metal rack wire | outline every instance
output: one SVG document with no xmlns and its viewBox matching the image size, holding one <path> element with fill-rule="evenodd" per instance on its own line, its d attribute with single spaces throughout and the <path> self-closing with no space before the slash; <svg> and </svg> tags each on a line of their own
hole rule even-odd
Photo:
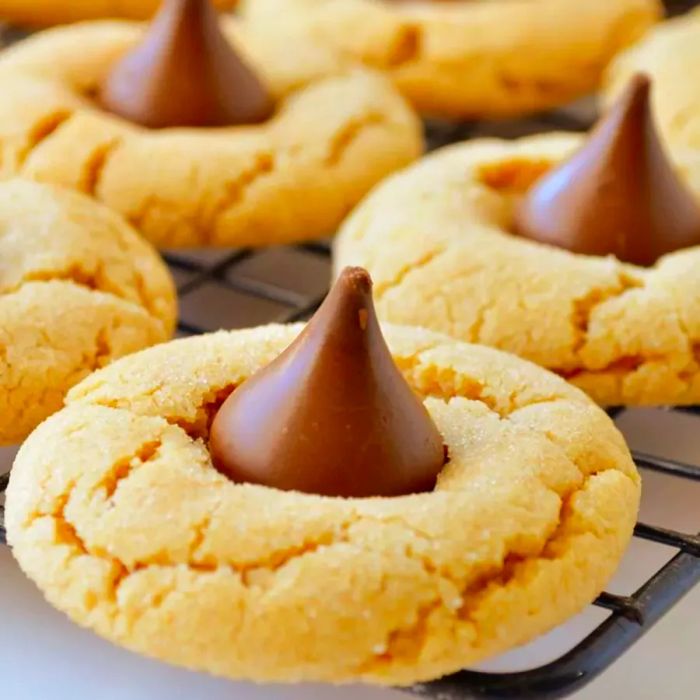
<svg viewBox="0 0 700 700">
<path fill-rule="evenodd" d="M 444 700 L 515 698 L 558 698 L 568 695 L 598 675 L 641 637 L 687 592 L 700 581 L 700 534 L 679 532 L 639 522 L 635 528 L 634 537 L 673 547 L 677 554 L 629 597 L 603 592 L 593 604 L 610 612 L 606 620 L 577 645 L 558 659 L 535 669 L 512 673 L 491 673 L 464 671 L 431 683 L 421 684 L 411 689 L 416 695 Z M 307 319 L 321 302 L 327 289 L 331 252 L 326 241 L 281 248 L 171 252 L 165 255 L 177 284 L 181 309 L 178 335 L 193 335 L 221 328 L 235 328 L 269 322 L 288 322 Z M 582 102 L 572 107 L 525 119 L 491 124 L 477 123 L 459 124 L 431 123 L 426 126 L 430 149 L 463 139 L 491 135 L 509 138 L 549 130 L 582 130 L 589 126 L 594 114 L 592 103 Z M 635 451 L 633 457 L 640 468 L 662 473 L 669 477 L 700 482 L 700 467 Z M 9 480 L 6 474 L 0 476 L 0 544 L 5 542 L 3 498 Z M 680 0 L 666 3 L 670 13 L 675 14 L 698 3 Z M 700 407 L 677 407 L 670 411 L 700 414 Z M 612 417 L 619 417 L 626 409 L 610 410 Z"/>
</svg>

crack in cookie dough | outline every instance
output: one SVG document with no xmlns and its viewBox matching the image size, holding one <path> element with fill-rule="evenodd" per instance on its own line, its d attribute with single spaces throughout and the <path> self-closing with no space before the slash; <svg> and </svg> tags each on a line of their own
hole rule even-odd
<svg viewBox="0 0 700 700">
<path fill-rule="evenodd" d="M 387 67 L 395 69 L 408 64 L 420 61 L 423 50 L 423 43 L 424 41 L 422 27 L 418 24 L 406 24 L 401 29 L 395 45 L 387 59 Z"/>
<path fill-rule="evenodd" d="M 120 583 L 131 574 L 142 571 L 150 567 L 165 568 L 175 568 L 183 565 L 202 573 L 214 571 L 220 567 L 225 567 L 241 577 L 246 586 L 262 586 L 265 582 L 263 574 L 272 575 L 293 561 L 324 548 L 347 541 L 346 533 L 353 520 L 349 519 L 331 531 L 321 533 L 287 547 L 272 551 L 256 559 L 213 561 L 211 555 L 197 554 L 203 546 L 216 511 L 216 506 L 198 522 L 188 527 L 191 534 L 186 556 L 181 560 L 173 556 L 165 549 L 129 562 L 118 562 L 122 571 Z M 160 451 L 164 444 L 165 433 L 159 437 L 148 441 L 130 453 L 116 459 L 95 484 L 91 486 L 88 498 L 92 499 L 99 494 L 107 509 L 115 507 L 119 489 L 128 488 L 127 483 L 135 472 L 148 466 L 154 467 L 161 457 Z M 74 479 L 67 486 L 65 492 L 44 507 L 33 512 L 22 526 L 28 530 L 40 519 L 50 517 L 56 520 L 56 544 L 74 544 L 80 554 L 116 561 L 103 547 L 90 545 L 86 536 L 81 535 L 79 526 L 72 521 L 66 511 L 77 507 L 71 500 L 80 479 Z M 89 430 L 89 426 L 83 425 L 73 435 Z M 189 437 L 195 443 L 196 438 Z M 115 604 L 117 597 L 113 596 Z"/>
<path fill-rule="evenodd" d="M 423 256 L 398 270 L 393 279 L 385 281 L 376 286 L 374 294 L 375 298 L 379 299 L 385 294 L 402 285 L 408 275 L 421 269 L 432 263 L 438 256 L 448 252 L 444 249 L 437 249 L 437 250 L 426 252 Z"/>
<path fill-rule="evenodd" d="M 209 418 L 225 395 L 285 348 L 302 326 L 273 326 L 176 341 L 128 357 L 90 376 L 71 391 L 66 408 L 44 423 L 20 450 L 10 478 L 6 522 L 15 557 L 53 603 L 80 623 L 135 651 L 225 676 L 261 680 L 324 680 L 408 684 L 450 672 L 542 633 L 593 600 L 611 574 L 631 534 L 639 498 L 639 479 L 623 440 L 607 416 L 574 387 L 534 366 L 484 347 L 466 345 L 419 329 L 386 326 L 385 334 L 398 365 L 441 429 L 450 457 L 434 492 L 390 499 L 335 499 L 231 482 L 213 468 L 206 444 Z M 286 635 L 273 634 L 283 621 Z"/>
<path fill-rule="evenodd" d="M 110 472 L 105 475 L 102 482 L 97 485 L 96 489 L 103 489 L 105 498 L 110 500 L 119 486 L 120 482 L 128 477 L 132 470 L 144 465 L 152 459 L 157 458 L 159 450 L 162 444 L 160 440 L 154 440 L 143 444 L 134 454 L 119 460 L 114 464 Z"/>
<path fill-rule="evenodd" d="M 151 299 L 145 304 L 144 291 L 142 284 L 137 288 L 138 300 L 130 299 L 124 290 L 116 289 L 111 285 L 109 277 L 105 273 L 105 264 L 101 261 L 96 261 L 90 270 L 84 268 L 81 261 L 76 261 L 64 269 L 40 270 L 32 270 L 25 274 L 11 286 L 0 289 L 0 296 L 12 295 L 22 290 L 25 286 L 39 283 L 64 282 L 89 291 L 98 292 L 112 296 L 118 300 L 136 307 L 141 306 L 157 317 L 151 308 L 152 304 Z"/>
<path fill-rule="evenodd" d="M 0 407 L 5 418 L 0 429 L 0 441 L 9 444 L 22 438 L 42 419 L 61 406 L 63 397 L 68 388 L 116 357 L 166 339 L 163 320 L 149 316 L 141 306 L 67 282 L 25 283 L 21 291 L 0 297 L 0 316 L 7 325 L 0 334 L 3 356 L 0 362 Z M 64 306 L 58 317 L 54 310 L 57 302 Z"/>
<path fill-rule="evenodd" d="M 0 287 L 0 297 L 15 294 L 21 291 L 25 286 L 39 283 L 62 282 L 71 284 L 77 287 L 111 296 L 116 300 L 135 307 L 142 307 L 152 316 L 154 321 L 159 321 L 163 311 L 163 299 L 154 299 L 143 276 L 138 270 L 134 270 L 133 289 L 121 288 L 115 285 L 108 271 L 108 265 L 102 260 L 89 261 L 89 269 L 84 266 L 86 261 L 77 260 L 72 262 L 66 261 L 66 267 L 62 269 L 55 268 L 42 270 L 38 269 L 30 270 L 25 273 L 11 285 Z M 128 248 L 122 248 L 123 252 L 128 253 Z"/>
<path fill-rule="evenodd" d="M 57 110 L 57 111 L 46 113 L 33 125 L 27 134 L 26 143 L 25 147 L 17 153 L 17 165 L 21 168 L 33 151 L 40 147 L 42 143 L 48 139 L 66 122 L 71 118 L 72 114 L 69 110 Z"/>
<path fill-rule="evenodd" d="M 692 349 L 700 340 L 700 284 L 695 273 L 700 258 L 700 249 L 690 248 L 662 257 L 653 268 L 641 268 L 623 264 L 613 258 L 583 256 L 516 237 L 510 231 L 514 207 L 536 178 L 574 151 L 582 141 L 579 135 L 551 134 L 509 142 L 485 139 L 445 148 L 390 179 L 374 191 L 348 218 L 335 242 L 334 261 L 336 272 L 349 264 L 366 267 L 374 279 L 377 310 L 382 320 L 421 326 L 513 352 L 569 378 L 601 404 L 682 404 L 700 401 L 700 367 Z M 700 169 L 693 153 L 683 149 L 674 151 L 674 162 L 694 192 L 700 196 Z"/>
<path fill-rule="evenodd" d="M 270 152 L 262 152 L 257 155 L 254 163 L 249 170 L 245 171 L 237 178 L 228 182 L 225 186 L 225 195 L 214 205 L 208 218 L 211 224 L 204 224 L 203 231 L 216 230 L 219 225 L 220 220 L 233 210 L 245 200 L 248 192 L 262 179 L 275 176 L 275 172 L 278 155 Z"/>
<path fill-rule="evenodd" d="M 430 638 L 431 627 L 430 623 L 433 616 L 438 616 L 446 608 L 454 610 L 457 618 L 473 625 L 474 631 L 478 630 L 478 623 L 473 617 L 479 606 L 479 598 L 484 596 L 490 589 L 506 587 L 516 580 L 522 569 L 533 559 L 552 557 L 547 551 L 556 545 L 563 533 L 567 519 L 561 515 L 553 533 L 543 544 L 539 553 L 530 559 L 510 553 L 505 554 L 500 566 L 486 573 L 476 581 L 465 587 L 448 576 L 444 577 L 447 587 L 441 589 L 436 599 L 416 610 L 415 620 L 405 627 L 395 629 L 390 632 L 385 642 L 373 650 L 373 654 L 360 669 L 362 673 L 376 672 L 384 666 L 390 665 L 399 657 L 404 665 L 419 663 Z M 563 496 L 560 512 L 564 514 L 568 503 L 574 493 Z M 425 566 L 429 572 L 434 573 L 432 565 Z M 586 490 L 587 479 L 579 490 Z"/>
<path fill-rule="evenodd" d="M 94 22 L 42 32 L 5 51 L 0 59 L 0 84 L 5 98 L 0 106 L 0 140 L 4 172 L 84 191 L 119 212 L 153 242 L 162 247 L 203 245 L 267 245 L 325 236 L 335 229 L 349 209 L 381 178 L 415 159 L 422 149 L 421 124 L 386 78 L 339 59 L 318 45 L 303 43 L 290 64 L 289 38 L 274 42 L 242 31 L 235 21 L 227 20 L 224 26 L 261 74 L 277 103 L 277 112 L 263 124 L 217 129 L 142 129 L 102 110 L 93 99 L 101 80 L 115 60 L 139 38 L 143 26 L 134 23 Z"/>
<path fill-rule="evenodd" d="M 110 141 L 97 147 L 93 152 L 90 158 L 85 162 L 83 180 L 78 189 L 90 196 L 96 197 L 103 174 L 108 164 L 109 158 L 113 156 L 120 145 L 122 141 L 120 137 L 116 137 Z"/>
<path fill-rule="evenodd" d="M 377 126 L 386 126 L 386 121 L 383 114 L 374 112 L 370 112 L 366 114 L 350 120 L 340 129 L 336 133 L 332 138 L 329 144 L 328 151 L 325 161 L 326 167 L 333 167 L 340 163 L 353 144 L 359 140 L 363 132 Z"/>
<path fill-rule="evenodd" d="M 618 282 L 612 286 L 601 288 L 592 288 L 583 296 L 573 300 L 571 322 L 576 338 L 573 348 L 574 354 L 578 356 L 584 348 L 588 340 L 589 325 L 597 307 L 598 307 L 613 299 L 618 299 L 631 289 L 638 289 L 644 287 L 644 282 L 620 271 L 618 275 Z M 566 369 L 551 368 L 560 373 L 565 373 Z"/>
</svg>

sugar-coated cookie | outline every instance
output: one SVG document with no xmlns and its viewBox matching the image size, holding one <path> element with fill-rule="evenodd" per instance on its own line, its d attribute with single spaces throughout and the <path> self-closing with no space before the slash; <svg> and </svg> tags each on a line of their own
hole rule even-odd
<svg viewBox="0 0 700 700">
<path fill-rule="evenodd" d="M 341 56 L 354 58 L 386 72 L 421 113 L 451 118 L 481 118 L 510 116 L 554 107 L 595 89 L 609 60 L 621 49 L 638 39 L 662 14 L 659 0 L 508 0 L 449 2 L 378 0 L 243 0 L 242 13 L 255 28 L 271 35 L 294 32 L 335 50 Z"/>
<path fill-rule="evenodd" d="M 160 4 L 160 0 L 0 0 L 0 19 L 10 22 L 33 27 L 103 18 L 120 18 L 143 19 L 150 17 Z M 214 4 L 221 9 L 228 9 L 235 6 L 237 0 L 213 0 Z"/>
<path fill-rule="evenodd" d="M 261 124 L 224 128 L 148 129 L 129 123 L 99 107 L 94 94 L 116 61 L 143 36 L 142 24 L 112 21 L 85 23 L 44 31 L 6 50 L 0 57 L 0 125 L 1 171 L 70 187 L 85 192 L 119 212 L 156 245 L 170 247 L 213 245 L 225 246 L 277 244 L 328 235 L 372 185 L 419 155 L 422 146 L 421 123 L 385 77 L 345 63 L 326 50 L 308 43 L 272 42 L 239 31 L 233 19 L 221 20 L 241 51 L 260 72 L 278 104 L 274 116 Z"/>
<path fill-rule="evenodd" d="M 118 215 L 80 194 L 50 186 L 21 180 L 10 180 L 0 184 L 0 445 L 19 442 L 42 420 L 61 407 L 66 391 L 90 373 L 116 358 L 170 338 L 174 326 L 176 307 L 174 286 L 167 269 L 158 256 Z"/>
<path fill-rule="evenodd" d="M 298 326 L 273 326 L 175 341 L 132 355 L 89 377 L 70 393 L 67 407 L 44 423 L 22 447 L 13 468 L 6 504 L 6 526 L 15 557 L 52 603 L 77 622 L 134 651 L 199 670 L 258 681 L 359 681 L 404 685 L 446 674 L 529 640 L 580 610 L 598 594 L 613 572 L 632 533 L 639 499 L 639 479 L 626 445 L 610 419 L 579 390 L 538 367 L 492 349 L 469 345 L 418 329 L 387 326 L 384 331 L 396 362 L 425 404 L 447 444 L 449 459 L 431 493 L 388 498 L 323 497 L 233 482 L 214 469 L 208 449 L 209 425 L 221 402 L 239 384 L 278 355 L 301 331 Z"/>
<path fill-rule="evenodd" d="M 697 246 L 666 255 L 650 268 L 625 264 L 612 257 L 585 256 L 511 235 L 516 203 L 543 174 L 575 152 L 584 143 L 580 135 L 552 134 L 511 141 L 477 140 L 443 149 L 385 182 L 358 207 L 342 228 L 335 247 L 336 266 L 363 265 L 373 274 L 378 315 L 386 321 L 423 326 L 464 340 L 490 345 L 515 353 L 566 377 L 604 405 L 696 403 L 700 400 L 700 279 L 697 274 L 700 252 Z M 700 202 L 700 154 L 682 148 L 670 153 L 675 168 Z"/>
</svg>

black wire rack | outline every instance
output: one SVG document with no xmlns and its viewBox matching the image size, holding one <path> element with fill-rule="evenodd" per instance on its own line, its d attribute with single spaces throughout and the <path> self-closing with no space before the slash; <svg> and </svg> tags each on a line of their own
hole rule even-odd
<svg viewBox="0 0 700 700">
<path fill-rule="evenodd" d="M 686 593 L 700 581 L 700 533 L 680 532 L 639 522 L 635 528 L 634 537 L 672 547 L 676 554 L 631 595 L 625 596 L 603 592 L 593 604 L 610 612 L 604 621 L 579 643 L 558 659 L 534 669 L 511 673 L 461 672 L 430 683 L 416 685 L 410 691 L 419 696 L 445 700 L 532 698 L 542 700 L 565 697 L 595 678 L 647 632 Z M 293 246 L 261 249 L 175 251 L 164 254 L 178 287 L 181 316 L 177 335 L 184 336 L 198 334 L 222 328 L 237 328 L 272 322 L 289 322 L 307 319 L 321 303 L 327 291 L 330 269 L 330 245 L 324 241 Z M 576 131 L 587 130 L 595 116 L 594 103 L 584 100 L 570 107 L 524 119 L 491 123 L 452 124 L 435 122 L 426 125 L 429 149 L 458 141 L 483 136 L 511 138 L 554 129 Z M 639 452 L 632 453 L 639 468 L 661 473 L 671 478 L 700 482 L 700 466 Z M 4 495 L 10 475 L 0 475 L 0 543 L 5 544 L 4 513 Z M 670 14 L 677 14 L 696 5 L 696 1 L 666 2 Z M 19 36 L 13 29 L 0 29 L 0 43 L 7 43 Z M 673 407 L 670 412 L 700 414 L 700 407 Z M 621 417 L 626 408 L 609 410 L 612 417 Z"/>
</svg>

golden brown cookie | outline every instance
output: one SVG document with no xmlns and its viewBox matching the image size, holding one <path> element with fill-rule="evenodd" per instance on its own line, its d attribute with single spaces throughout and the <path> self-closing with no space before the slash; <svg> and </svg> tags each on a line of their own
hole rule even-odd
<svg viewBox="0 0 700 700">
<path fill-rule="evenodd" d="M 250 25 L 273 36 L 293 32 L 333 49 L 339 56 L 352 57 L 387 73 L 420 112 L 450 118 L 481 118 L 509 116 L 554 107 L 597 88 L 604 67 L 617 52 L 640 37 L 661 15 L 661 3 L 656 0 L 496 0 L 489 2 L 400 2 L 393 0 L 243 0 L 242 11 Z"/>
<path fill-rule="evenodd" d="M 119 18 L 142 19 L 150 17 L 160 4 L 160 0 L 0 0 L 0 20 L 27 26 L 43 26 L 103 18 Z M 236 5 L 237 0 L 211 0 L 219 9 L 230 9 Z"/>
<path fill-rule="evenodd" d="M 538 177 L 573 153 L 583 142 L 579 135 L 552 134 L 513 141 L 477 140 L 441 150 L 383 184 L 355 211 L 340 231 L 335 250 L 337 270 L 348 264 L 365 266 L 374 278 L 377 313 L 386 321 L 423 326 L 464 340 L 490 345 L 518 354 L 566 377 L 602 404 L 686 404 L 700 401 L 700 285 L 700 248 L 694 247 L 662 257 L 655 266 L 644 268 L 624 264 L 612 257 L 588 257 L 513 236 L 514 204 Z M 692 191 L 700 198 L 700 154 L 683 149 L 672 152 L 675 166 Z"/>
<path fill-rule="evenodd" d="M 19 179 L 0 183 L 0 444 L 13 444 L 23 439 L 39 422 L 61 407 L 66 391 L 91 372 L 114 359 L 170 338 L 176 315 L 175 291 L 169 273 L 157 254 L 119 216 L 78 193 Z"/>
<path fill-rule="evenodd" d="M 232 19 L 225 26 L 256 68 L 261 72 L 279 105 L 274 117 L 260 125 L 213 129 L 206 128 L 149 130 L 126 122 L 99 109 L 92 96 L 112 64 L 141 37 L 142 25 L 126 22 L 93 22 L 44 31 L 4 52 L 0 58 L 0 145 L 2 172 L 59 184 L 83 191 L 115 209 L 158 246 L 235 245 L 262 245 L 308 239 L 332 233 L 345 214 L 379 179 L 416 158 L 422 148 L 420 122 L 384 77 L 360 68 L 348 67 L 324 49 L 314 45 L 270 42 L 240 33 Z"/>
<path fill-rule="evenodd" d="M 133 355 L 91 376 L 72 391 L 66 408 L 43 424 L 22 447 L 13 468 L 6 504 L 6 526 L 15 557 L 52 603 L 77 622 L 134 651 L 213 674 L 259 681 L 358 681 L 403 685 L 440 676 L 531 639 L 577 612 L 600 591 L 613 572 L 632 533 L 639 497 L 639 479 L 624 441 L 608 417 L 581 392 L 539 367 L 491 349 L 465 344 L 415 328 L 385 327 L 394 358 L 434 419 L 448 447 L 449 459 L 433 492 L 403 497 L 351 499 L 324 497 L 231 482 L 213 468 L 207 444 L 208 426 L 223 397 L 287 346 L 300 330 L 299 325 L 266 327 L 176 341 Z"/>
<path fill-rule="evenodd" d="M 610 100 L 622 91 L 630 76 L 637 72 L 644 72 L 652 78 L 654 83 L 653 104 L 660 129 L 669 142 L 700 149 L 700 89 L 689 67 L 696 65 L 700 57 L 700 9 L 661 24 L 639 43 L 623 53 L 612 63 L 606 75 L 605 96 L 606 101 Z"/>
</svg>

